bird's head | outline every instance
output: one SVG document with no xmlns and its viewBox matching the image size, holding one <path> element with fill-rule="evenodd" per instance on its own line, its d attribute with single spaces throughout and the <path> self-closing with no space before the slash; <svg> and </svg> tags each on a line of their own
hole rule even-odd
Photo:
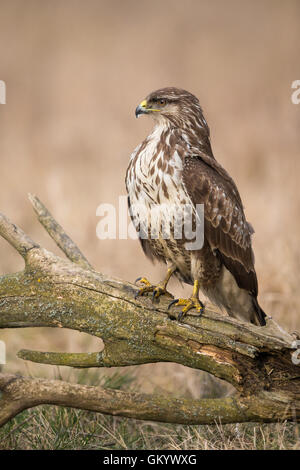
<svg viewBox="0 0 300 470">
<path fill-rule="evenodd" d="M 199 118 L 199 115 L 202 116 L 202 111 L 198 99 L 193 95 L 187 91 L 173 87 L 166 88 L 160 89 L 149 94 L 137 107 L 135 111 L 136 118 L 144 114 L 149 115 L 155 119 L 155 121 L 169 120 L 174 122 L 179 121 L 183 121 L 187 122 L 194 118 Z"/>
</svg>

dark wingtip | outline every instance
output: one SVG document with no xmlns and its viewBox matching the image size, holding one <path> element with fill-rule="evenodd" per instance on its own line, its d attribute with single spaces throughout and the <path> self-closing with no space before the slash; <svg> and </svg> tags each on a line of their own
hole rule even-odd
<svg viewBox="0 0 300 470">
<path fill-rule="evenodd" d="M 266 326 L 266 318 L 267 316 L 263 310 L 258 303 L 257 298 L 255 297 L 253 297 L 253 304 L 255 311 L 255 317 L 253 323 L 254 323 L 259 326 Z"/>
</svg>

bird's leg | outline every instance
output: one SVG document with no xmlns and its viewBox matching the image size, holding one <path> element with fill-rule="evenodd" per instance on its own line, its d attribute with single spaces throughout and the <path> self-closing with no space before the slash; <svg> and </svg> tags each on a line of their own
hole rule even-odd
<svg viewBox="0 0 300 470">
<path fill-rule="evenodd" d="M 188 299 L 181 298 L 173 300 L 169 305 L 168 307 L 168 311 L 171 306 L 184 306 L 184 307 L 181 311 L 177 317 L 178 321 L 182 321 L 182 320 L 188 311 L 194 308 L 195 308 L 200 315 L 201 315 L 204 309 L 204 305 L 199 299 L 199 281 L 195 279 L 194 284 L 192 296 Z M 171 318 L 174 318 L 174 315 L 170 315 Z"/>
<path fill-rule="evenodd" d="M 152 300 L 157 299 L 162 295 L 166 295 L 173 298 L 173 295 L 166 290 L 167 285 L 172 275 L 176 270 L 176 266 L 172 265 L 169 269 L 168 267 L 167 273 L 165 277 L 160 283 L 156 285 L 152 285 L 146 278 L 142 277 L 138 278 L 135 282 L 139 282 L 143 284 L 145 286 L 140 288 L 135 297 L 142 296 L 148 292 L 152 292 Z"/>
</svg>

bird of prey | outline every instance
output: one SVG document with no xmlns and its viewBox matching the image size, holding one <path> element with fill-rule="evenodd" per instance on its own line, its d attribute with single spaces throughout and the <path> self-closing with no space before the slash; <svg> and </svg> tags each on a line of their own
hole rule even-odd
<svg viewBox="0 0 300 470">
<path fill-rule="evenodd" d="M 140 104 L 135 110 L 136 117 L 143 115 L 151 116 L 154 121 L 154 128 L 150 134 L 132 153 L 126 176 L 129 211 L 140 238 L 141 244 L 145 254 L 152 260 L 157 259 L 166 263 L 168 267 L 165 279 L 157 285 L 153 285 L 145 277 L 137 279 L 143 284 L 136 295 L 143 295 L 151 291 L 154 299 L 164 294 L 170 295 L 166 289 L 168 281 L 173 274 L 186 283 L 193 285 L 193 292 L 189 299 L 180 298 L 172 301 L 169 307 L 178 305 L 183 307 L 178 316 L 180 322 L 189 310 L 195 308 L 200 315 L 205 307 L 199 298 L 199 288 L 214 303 L 234 318 L 262 326 L 266 324 L 265 314 L 257 302 L 258 287 L 251 244 L 252 226 L 246 220 L 241 199 L 234 181 L 216 160 L 213 154 L 210 141 L 210 131 L 197 98 L 186 90 L 169 87 L 152 92 Z M 187 249 L 187 240 L 184 235 L 180 238 L 174 236 L 174 230 L 169 238 L 163 234 L 162 224 L 157 224 L 158 230 L 153 237 L 150 226 L 141 234 L 141 227 L 146 221 L 151 225 L 152 218 L 147 218 L 153 209 L 160 206 L 177 208 L 179 213 L 188 203 L 195 209 L 199 203 L 204 205 L 204 240 L 201 249 Z M 143 207 L 144 211 L 132 211 L 137 206 Z M 193 228 L 197 215 L 194 210 L 193 217 Z"/>
</svg>

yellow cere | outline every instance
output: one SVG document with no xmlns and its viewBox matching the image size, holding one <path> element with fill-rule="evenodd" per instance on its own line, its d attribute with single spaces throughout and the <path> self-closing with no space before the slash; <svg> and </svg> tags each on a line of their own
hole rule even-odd
<svg viewBox="0 0 300 470">
<path fill-rule="evenodd" d="M 140 104 L 139 106 L 142 108 L 146 109 L 150 110 L 148 111 L 155 111 L 159 112 L 161 110 L 159 109 L 150 108 L 148 109 L 147 106 L 147 100 L 143 100 Z"/>
</svg>

